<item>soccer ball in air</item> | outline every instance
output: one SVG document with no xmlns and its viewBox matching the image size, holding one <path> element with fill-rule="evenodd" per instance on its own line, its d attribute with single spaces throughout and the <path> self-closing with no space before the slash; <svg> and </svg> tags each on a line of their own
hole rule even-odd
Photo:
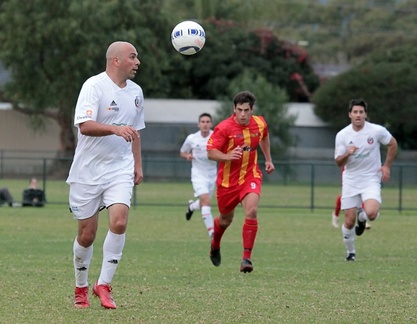
<svg viewBox="0 0 417 324">
<path fill-rule="evenodd" d="M 203 47 L 205 43 L 205 32 L 203 28 L 197 23 L 193 21 L 184 21 L 175 26 L 171 34 L 171 39 L 173 47 L 180 53 L 184 55 L 192 55 L 200 51 Z"/>
</svg>

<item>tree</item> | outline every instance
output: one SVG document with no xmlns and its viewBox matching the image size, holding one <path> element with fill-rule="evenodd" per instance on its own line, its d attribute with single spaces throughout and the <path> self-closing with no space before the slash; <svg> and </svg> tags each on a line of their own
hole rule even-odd
<svg viewBox="0 0 417 324">
<path fill-rule="evenodd" d="M 277 38 L 269 29 L 253 29 L 230 20 L 206 19 L 203 24 L 207 34 L 207 41 L 204 50 L 189 58 L 176 53 L 169 41 L 171 31 L 181 17 L 185 17 L 195 11 L 200 18 L 207 15 L 236 15 L 240 11 L 237 0 L 221 1 L 200 0 L 189 6 L 194 1 L 186 0 L 182 3 L 160 0 L 69 0 L 65 1 L 45 0 L 31 0 L 23 3 L 19 0 L 2 0 L 0 10 L 0 60 L 11 74 L 12 81 L 0 90 L 0 100 L 12 103 L 15 110 L 33 116 L 37 122 L 45 121 L 45 117 L 50 117 L 60 125 L 62 153 L 66 156 L 72 156 L 75 146 L 72 117 L 79 90 L 87 78 L 104 70 L 105 64 L 104 49 L 115 40 L 128 40 L 137 47 L 139 58 L 143 63 L 140 67 L 138 81 L 144 91 L 145 97 L 172 98 L 216 99 L 227 94 L 228 84 L 247 70 L 255 71 L 271 84 L 286 90 L 292 101 L 307 101 L 309 94 L 318 87 L 318 80 L 309 64 L 306 52 Z"/>
<path fill-rule="evenodd" d="M 11 82 L 4 88 L 0 90 L 0 100 L 12 103 L 14 109 L 33 116 L 45 116 L 57 121 L 61 128 L 61 143 L 63 155 L 72 156 L 75 146 L 75 139 L 72 125 L 73 111 L 81 85 L 90 76 L 105 70 L 105 50 L 109 44 L 115 40 L 128 40 L 135 44 L 139 44 L 137 48 L 141 59 L 147 63 L 140 73 L 140 78 L 146 80 L 146 90 L 157 93 L 161 89 L 165 79 L 163 75 L 164 64 L 168 63 L 166 51 L 158 51 L 159 43 L 166 42 L 157 34 L 163 25 L 163 33 L 169 35 L 163 16 L 158 10 L 158 5 L 163 0 L 146 1 L 132 0 L 128 1 L 118 0 L 97 1 L 93 0 L 75 1 L 36 0 L 23 2 L 16 0 L 5 0 L 1 3 L 0 20 L 0 59 L 11 74 Z M 149 21 L 151 17 L 155 17 L 161 22 Z M 139 2 L 142 10 L 138 10 Z"/>
<path fill-rule="evenodd" d="M 415 117 L 417 113 L 416 103 L 417 95 L 415 88 L 417 77 L 417 49 L 413 46 L 406 46 L 372 54 L 362 63 L 349 71 L 329 80 L 317 90 L 312 99 L 315 104 L 316 114 L 333 125 L 337 131 L 348 124 L 348 103 L 350 99 L 361 97 L 367 101 L 369 106 L 368 117 L 370 121 L 386 126 L 398 141 L 400 148 L 417 150 L 417 122 Z"/>
<path fill-rule="evenodd" d="M 225 20 L 209 19 L 202 23 L 206 32 L 207 41 L 203 50 L 196 55 L 176 58 L 178 63 L 171 67 L 171 74 L 182 75 L 172 80 L 171 89 L 176 90 L 169 95 L 174 98 L 180 98 L 186 95 L 198 99 L 215 99 L 226 94 L 228 84 L 246 70 L 256 71 L 265 77 L 269 83 L 285 89 L 291 101 L 309 101 L 309 93 L 314 91 L 319 86 L 319 79 L 315 74 L 309 62 L 307 52 L 300 48 L 279 40 L 269 29 L 248 29 L 233 21 Z M 301 90 L 300 80 L 307 91 Z M 299 75 L 300 79 L 291 78 L 295 74 Z"/>
</svg>

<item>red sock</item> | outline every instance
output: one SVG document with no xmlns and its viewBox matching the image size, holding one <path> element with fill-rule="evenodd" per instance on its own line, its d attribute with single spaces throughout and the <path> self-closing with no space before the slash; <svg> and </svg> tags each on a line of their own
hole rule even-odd
<svg viewBox="0 0 417 324">
<path fill-rule="evenodd" d="M 250 259 L 256 236 L 258 228 L 258 220 L 256 219 L 248 219 L 246 218 L 242 228 L 243 248 L 243 259 L 246 259 L 244 258 Z"/>
<path fill-rule="evenodd" d="M 211 244 L 214 249 L 220 249 L 220 242 L 223 235 L 226 229 L 221 227 L 219 222 L 220 216 L 217 216 L 214 220 L 214 231 Z"/>
</svg>

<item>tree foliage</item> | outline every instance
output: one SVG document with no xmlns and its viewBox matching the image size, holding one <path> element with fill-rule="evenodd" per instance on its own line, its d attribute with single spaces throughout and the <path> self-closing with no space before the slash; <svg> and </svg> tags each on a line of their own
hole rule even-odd
<svg viewBox="0 0 417 324">
<path fill-rule="evenodd" d="M 163 67 L 167 64 L 166 51 L 158 51 L 158 42 L 164 42 L 158 34 L 161 25 L 166 26 L 165 22 L 150 24 L 148 15 L 152 14 L 162 20 L 156 9 L 158 0 L 154 1 L 154 6 L 147 6 L 145 1 L 108 0 L 99 2 L 94 0 L 74 1 L 35 0 L 23 2 L 16 0 L 6 0 L 1 3 L 0 24 L 0 59 L 10 72 L 12 81 L 0 92 L 0 99 L 13 103 L 14 108 L 28 114 L 41 114 L 54 118 L 61 127 L 61 135 L 62 151 L 70 153 L 74 150 L 75 142 L 72 126 L 72 116 L 79 90 L 83 82 L 90 76 L 104 70 L 105 64 L 105 51 L 108 45 L 115 40 L 128 40 L 138 45 L 138 50 L 143 54 L 142 58 L 145 62 L 152 57 L 141 71 L 141 77 L 146 78 L 149 89 L 163 89 L 164 80 Z M 136 10 L 140 2 L 143 10 Z M 58 108 L 53 111 L 48 108 Z"/>
<path fill-rule="evenodd" d="M 417 77 L 417 49 L 413 46 L 406 46 L 374 54 L 368 57 L 364 62 L 347 72 L 329 80 L 317 90 L 313 96 L 316 114 L 324 120 L 330 122 L 337 130 L 349 124 L 348 113 L 348 103 L 350 99 L 362 97 L 368 102 L 368 117 L 370 121 L 386 126 L 392 133 L 399 143 L 400 147 L 404 149 L 417 149 L 417 122 L 415 117 L 417 113 L 416 105 L 417 99 L 417 94 L 415 90 Z"/>
<path fill-rule="evenodd" d="M 241 25 L 232 21 L 208 19 L 204 23 L 207 39 L 204 49 L 196 55 L 191 57 L 179 57 L 183 62 L 176 67 L 175 72 L 180 73 L 182 77 L 172 81 L 176 92 L 170 94 L 174 99 L 183 96 L 187 96 L 199 99 L 213 99 L 223 96 L 230 82 L 241 75 L 244 70 L 255 70 L 266 78 L 268 82 L 285 90 L 292 101 L 308 101 L 310 96 L 300 89 L 300 83 L 292 79 L 292 75 L 296 74 L 300 75 L 308 90 L 312 92 L 319 86 L 319 79 L 315 74 L 308 60 L 308 55 L 304 50 L 281 41 L 269 30 L 265 29 L 255 30 L 246 29 Z"/>
<path fill-rule="evenodd" d="M 73 113 L 79 90 L 86 78 L 105 70 L 105 51 L 109 44 L 116 40 L 127 40 L 136 46 L 141 64 L 137 80 L 144 90 L 145 97 L 176 98 L 216 99 L 227 94 L 228 84 L 247 70 L 255 70 L 273 87 L 284 89 L 292 100 L 308 100 L 308 95 L 300 89 L 300 80 L 290 79 L 294 73 L 303 77 L 303 81 L 312 92 L 318 85 L 318 80 L 308 62 L 306 53 L 281 41 L 266 29 L 256 30 L 228 20 L 207 17 L 236 15 L 236 1 L 190 1 L 178 2 L 158 0 L 68 0 L 64 1 L 46 0 L 34 0 L 23 2 L 19 0 L 2 0 L 0 15 L 0 59 L 11 75 L 11 82 L 0 90 L 0 100 L 10 102 L 16 110 L 35 116 L 47 116 L 56 120 L 61 128 L 62 151 L 70 156 L 75 148 L 75 138 L 72 125 Z M 182 56 L 172 48 L 169 38 L 172 29 L 182 18 L 187 19 L 193 13 L 201 19 L 207 34 L 207 42 L 203 51 L 191 57 Z"/>
</svg>

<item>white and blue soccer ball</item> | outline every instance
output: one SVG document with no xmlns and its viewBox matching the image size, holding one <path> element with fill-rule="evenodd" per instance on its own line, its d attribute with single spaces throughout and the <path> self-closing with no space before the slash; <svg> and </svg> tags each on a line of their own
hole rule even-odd
<svg viewBox="0 0 417 324">
<path fill-rule="evenodd" d="M 173 47 L 180 53 L 184 55 L 193 55 L 200 51 L 203 47 L 205 43 L 205 32 L 203 28 L 197 23 L 193 21 L 183 21 L 175 26 L 171 34 L 171 39 Z"/>
</svg>

